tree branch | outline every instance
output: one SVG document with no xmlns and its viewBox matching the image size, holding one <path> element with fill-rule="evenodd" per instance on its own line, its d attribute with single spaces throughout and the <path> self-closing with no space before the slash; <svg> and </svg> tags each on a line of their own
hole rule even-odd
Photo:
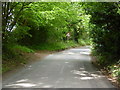
<svg viewBox="0 0 120 90">
<path fill-rule="evenodd" d="M 25 1 L 22 5 L 21 9 L 19 11 L 16 16 L 16 17 L 11 25 L 10 32 L 16 24 L 17 20 L 18 22 L 19 16 L 22 14 L 20 14 L 25 8 L 25 6 L 30 4 L 31 2 L 27 4 L 25 4 Z"/>
</svg>

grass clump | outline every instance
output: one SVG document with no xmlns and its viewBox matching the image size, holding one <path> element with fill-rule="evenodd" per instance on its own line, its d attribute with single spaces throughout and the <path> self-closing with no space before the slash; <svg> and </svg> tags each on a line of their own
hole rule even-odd
<svg viewBox="0 0 120 90">
<path fill-rule="evenodd" d="M 35 51 L 25 46 L 17 45 L 16 44 L 13 48 L 13 49 L 20 50 L 22 52 L 33 53 Z"/>
<path fill-rule="evenodd" d="M 110 74 L 111 72 L 112 77 L 116 78 L 120 84 L 120 59 L 118 62 L 112 65 L 108 66 L 109 72 Z"/>
<path fill-rule="evenodd" d="M 46 50 L 50 51 L 63 50 L 67 48 L 79 46 L 79 44 L 77 44 L 71 41 L 67 42 L 63 42 L 49 43 L 41 43 L 43 44 L 29 46 L 29 48 L 33 49 L 34 50 Z"/>
</svg>

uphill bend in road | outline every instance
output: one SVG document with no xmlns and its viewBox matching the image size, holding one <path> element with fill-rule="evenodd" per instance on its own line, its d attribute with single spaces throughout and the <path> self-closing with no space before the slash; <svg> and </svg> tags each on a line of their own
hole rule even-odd
<svg viewBox="0 0 120 90">
<path fill-rule="evenodd" d="M 24 68 L 20 70 L 15 73 L 11 73 L 13 74 L 6 77 L 8 78 L 4 78 L 3 76 L 3 88 L 113 88 L 114 86 L 99 72 L 91 63 L 91 57 L 89 56 L 90 52 L 90 47 L 88 46 L 84 46 L 86 47 L 76 48 L 75 48 L 67 50 L 46 56 L 43 60 L 39 60 L 36 62 L 31 64 Z"/>
</svg>

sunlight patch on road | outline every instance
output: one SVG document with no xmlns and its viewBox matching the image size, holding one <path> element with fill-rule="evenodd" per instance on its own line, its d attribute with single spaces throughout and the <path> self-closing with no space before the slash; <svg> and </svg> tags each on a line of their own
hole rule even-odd
<svg viewBox="0 0 120 90">
<path fill-rule="evenodd" d="M 79 79 L 83 80 L 87 80 L 94 79 L 93 77 L 82 77 Z"/>
<path fill-rule="evenodd" d="M 65 62 L 66 64 L 70 62 Z"/>
<path fill-rule="evenodd" d="M 90 55 L 90 52 L 80 52 L 80 54 L 89 55 Z"/>
<path fill-rule="evenodd" d="M 74 77 L 74 78 L 82 80 L 88 80 L 102 78 L 106 76 L 101 75 L 101 74 L 97 72 L 99 71 L 92 72 L 84 71 L 84 69 L 85 68 L 81 68 L 83 71 L 75 70 L 70 71 L 74 74 L 79 75 L 79 76 Z"/>
<path fill-rule="evenodd" d="M 95 78 L 92 77 L 74 77 L 74 78 L 82 80 L 90 80 Z"/>
<path fill-rule="evenodd" d="M 79 74 L 82 76 L 86 76 L 86 74 Z"/>
<path fill-rule="evenodd" d="M 79 75 L 83 73 L 81 71 L 73 70 L 74 71 L 70 71 L 74 74 L 78 74 Z"/>
<path fill-rule="evenodd" d="M 30 87 L 37 86 L 35 84 L 27 83 L 19 83 L 17 84 L 6 85 L 4 86 L 8 86 L 9 88 L 9 86 L 20 87 Z"/>
<path fill-rule="evenodd" d="M 19 83 L 22 82 L 28 81 L 28 79 L 23 79 L 21 80 L 15 81 Z"/>
</svg>

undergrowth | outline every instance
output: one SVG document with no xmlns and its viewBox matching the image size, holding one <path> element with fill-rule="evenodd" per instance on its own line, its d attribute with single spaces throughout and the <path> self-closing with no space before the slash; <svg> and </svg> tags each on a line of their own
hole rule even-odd
<svg viewBox="0 0 120 90">
<path fill-rule="evenodd" d="M 49 43 L 41 43 L 43 44 L 29 46 L 29 48 L 33 49 L 34 50 L 46 50 L 50 51 L 63 50 L 67 48 L 79 46 L 79 44 L 77 44 L 71 41 L 67 42 L 63 42 Z"/>
<path fill-rule="evenodd" d="M 111 62 L 111 60 L 106 60 L 110 58 L 107 58 L 107 56 L 103 56 L 99 54 L 93 49 L 92 51 L 92 55 L 96 57 L 96 61 L 92 63 L 95 63 L 93 64 L 97 65 L 97 67 L 101 68 L 99 69 L 103 69 L 112 77 L 110 78 L 114 78 L 114 79 L 118 81 L 116 82 L 119 86 L 120 84 L 120 60 L 116 62 Z M 114 60 L 113 59 L 113 61 L 114 61 Z M 108 61 L 109 61 L 109 62 L 108 63 Z"/>
<path fill-rule="evenodd" d="M 13 69 L 17 66 L 22 65 L 20 64 L 25 64 L 26 62 L 26 58 L 24 54 L 27 53 L 34 53 L 34 50 L 31 49 L 25 46 L 17 45 L 14 44 L 7 46 L 7 50 L 4 50 L 3 48 L 2 59 L 3 59 L 2 62 L 2 73 L 9 71 Z"/>
</svg>

